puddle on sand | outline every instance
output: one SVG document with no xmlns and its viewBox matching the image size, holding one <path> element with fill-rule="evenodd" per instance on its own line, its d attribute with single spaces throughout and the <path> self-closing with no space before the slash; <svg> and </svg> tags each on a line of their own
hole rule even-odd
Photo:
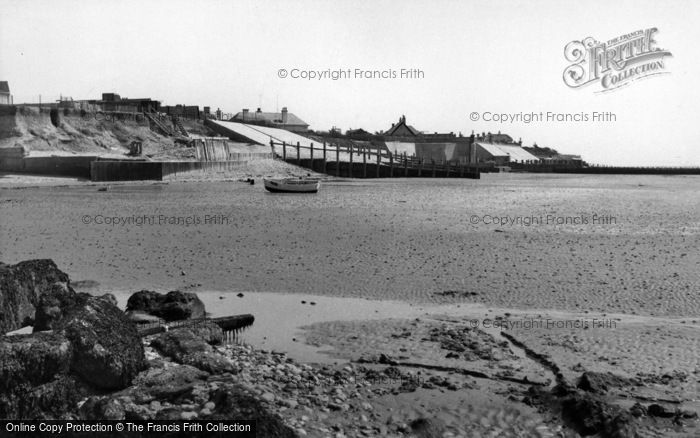
<svg viewBox="0 0 700 438">
<path fill-rule="evenodd" d="M 319 296 L 307 294 L 268 292 L 243 292 L 243 298 L 232 292 L 196 291 L 212 318 L 251 313 L 255 318 L 254 324 L 237 334 L 237 341 L 265 350 L 284 352 L 297 361 L 323 363 L 342 363 L 341 359 L 324 354 L 324 348 L 307 345 L 304 341 L 304 332 L 301 327 L 321 322 L 382 319 L 395 318 L 401 319 L 416 318 L 439 320 L 445 318 L 494 318 L 498 315 L 509 314 L 514 318 L 542 314 L 551 318 L 566 319 L 589 317 L 596 315 L 531 309 L 525 310 L 492 308 L 479 303 L 468 303 L 437 305 L 425 304 L 412 304 L 396 301 Z M 125 308 L 131 292 L 121 291 L 111 291 L 116 297 L 121 308 Z M 501 328 L 485 328 L 480 323 L 479 328 L 492 335 L 499 340 L 506 340 L 501 334 Z M 641 318 L 631 315 L 609 314 L 607 317 L 635 321 Z M 521 348 L 511 346 L 512 351 L 522 359 L 531 360 Z"/>
<path fill-rule="evenodd" d="M 240 332 L 237 337 L 238 341 L 262 349 L 284 352 L 289 356 L 300 362 L 339 363 L 343 360 L 323 354 L 320 348 L 304 344 L 302 327 L 313 323 L 344 320 L 358 320 L 417 317 L 425 313 L 427 306 L 409 304 L 402 302 L 318 296 L 314 295 L 258 292 L 243 292 L 243 297 L 238 297 L 236 293 L 206 292 L 197 292 L 211 317 L 219 317 L 243 314 L 252 314 L 255 318 L 254 324 Z M 130 293 L 114 292 L 120 307 L 125 308 Z"/>
</svg>

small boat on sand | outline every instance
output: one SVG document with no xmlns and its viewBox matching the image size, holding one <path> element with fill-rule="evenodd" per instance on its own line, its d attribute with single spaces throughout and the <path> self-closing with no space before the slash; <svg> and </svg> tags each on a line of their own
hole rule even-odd
<svg viewBox="0 0 700 438">
<path fill-rule="evenodd" d="M 316 179 L 305 179 L 284 178 L 280 179 L 263 179 L 264 185 L 268 191 L 278 193 L 316 193 L 320 186 L 320 181 Z"/>
</svg>

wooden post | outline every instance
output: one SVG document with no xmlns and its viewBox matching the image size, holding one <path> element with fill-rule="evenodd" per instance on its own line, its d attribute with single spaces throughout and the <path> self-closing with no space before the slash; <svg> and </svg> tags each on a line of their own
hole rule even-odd
<svg viewBox="0 0 700 438">
<path fill-rule="evenodd" d="M 324 140 L 323 145 L 323 173 L 327 173 L 327 168 L 326 163 L 327 156 L 326 143 Z"/>
<path fill-rule="evenodd" d="M 339 177 L 340 175 L 340 170 L 339 151 L 340 145 L 338 144 L 336 144 L 336 176 Z"/>
<path fill-rule="evenodd" d="M 378 146 L 376 151 L 377 153 L 377 154 L 376 177 L 379 178 L 380 176 L 381 156 L 381 151 L 379 147 Z"/>
<path fill-rule="evenodd" d="M 349 163 L 349 177 L 354 177 L 353 170 L 353 148 L 352 144 L 350 144 L 349 149 L 350 156 Z"/>
<path fill-rule="evenodd" d="M 446 177 L 449 178 L 450 176 L 450 161 L 446 161 Z"/>
<path fill-rule="evenodd" d="M 418 177 L 420 177 L 422 176 L 423 160 L 422 158 L 419 158 L 418 165 Z"/>
<path fill-rule="evenodd" d="M 286 142 L 283 141 L 282 145 L 283 147 L 283 161 L 287 162 L 286 161 Z"/>
<path fill-rule="evenodd" d="M 297 165 L 300 165 L 300 144 L 298 141 L 296 145 L 297 159 Z"/>
<path fill-rule="evenodd" d="M 310 157 L 312 162 L 311 166 L 313 170 L 313 165 L 314 147 L 313 142 L 311 142 L 310 145 Z"/>
<path fill-rule="evenodd" d="M 436 163 L 434 159 L 431 159 L 432 167 L 432 177 L 435 178 L 436 174 Z"/>
<path fill-rule="evenodd" d="M 464 161 L 463 163 L 460 159 L 460 178 L 463 178 L 464 176 Z"/>
<path fill-rule="evenodd" d="M 393 157 L 394 159 L 394 154 L 390 154 L 389 158 L 390 160 L 390 177 L 393 178 L 394 162 Z"/>
<path fill-rule="evenodd" d="M 367 148 L 363 147 L 363 177 L 366 178 L 367 178 L 367 158 L 366 149 Z"/>
<path fill-rule="evenodd" d="M 407 177 L 408 175 L 408 165 L 407 154 L 405 151 L 403 155 L 404 163 L 404 177 Z"/>
</svg>

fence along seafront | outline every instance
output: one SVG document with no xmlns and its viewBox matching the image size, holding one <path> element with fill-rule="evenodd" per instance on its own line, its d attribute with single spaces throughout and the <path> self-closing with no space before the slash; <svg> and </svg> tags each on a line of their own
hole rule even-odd
<svg viewBox="0 0 700 438">
<path fill-rule="evenodd" d="M 270 140 L 270 145 L 275 156 L 286 162 L 310 169 L 314 171 L 340 177 L 363 178 L 395 178 L 406 177 L 461 178 L 480 179 L 480 172 L 477 167 L 471 166 L 460 160 L 441 160 L 427 159 L 404 153 L 393 153 L 381 147 L 372 147 L 361 145 L 347 145 L 324 142 L 317 147 L 311 142 L 308 147 L 299 143 L 291 144 Z M 302 150 L 308 158 L 301 158 Z"/>
</svg>

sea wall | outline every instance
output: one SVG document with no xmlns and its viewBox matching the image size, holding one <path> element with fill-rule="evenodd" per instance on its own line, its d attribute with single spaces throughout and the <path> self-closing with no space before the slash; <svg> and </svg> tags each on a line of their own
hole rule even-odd
<svg viewBox="0 0 700 438">
<path fill-rule="evenodd" d="M 90 179 L 93 181 L 123 181 L 146 180 L 162 180 L 162 162 L 133 161 L 103 160 L 93 161 L 90 165 Z"/>
<path fill-rule="evenodd" d="M 204 174 L 229 172 L 247 164 L 246 160 L 234 161 L 202 162 L 188 161 L 157 162 L 137 161 L 118 161 L 103 160 L 91 162 L 91 181 L 126 181 L 149 180 L 175 180 L 195 173 Z"/>
<path fill-rule="evenodd" d="M 83 178 L 90 178 L 90 164 L 98 158 L 95 156 L 49 156 L 47 157 L 25 157 L 21 158 L 7 157 L 0 157 L 0 171 L 5 172 L 11 172 L 58 176 L 65 176 Z"/>
</svg>

